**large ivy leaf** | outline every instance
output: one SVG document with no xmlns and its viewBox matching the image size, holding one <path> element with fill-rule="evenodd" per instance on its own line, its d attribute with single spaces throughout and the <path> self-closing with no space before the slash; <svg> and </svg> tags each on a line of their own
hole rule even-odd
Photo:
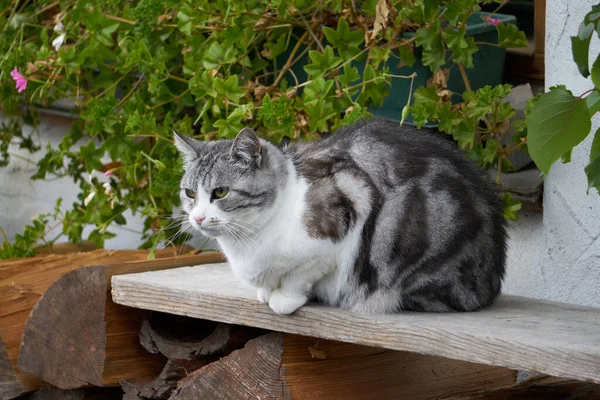
<svg viewBox="0 0 600 400">
<path fill-rule="evenodd" d="M 530 155 L 541 171 L 547 174 L 552 164 L 568 151 L 581 142 L 588 134 L 591 128 L 591 121 L 589 112 L 585 101 L 576 97 L 569 91 L 562 88 L 554 88 L 540 97 L 527 117 L 528 133 L 528 147 Z"/>
</svg>

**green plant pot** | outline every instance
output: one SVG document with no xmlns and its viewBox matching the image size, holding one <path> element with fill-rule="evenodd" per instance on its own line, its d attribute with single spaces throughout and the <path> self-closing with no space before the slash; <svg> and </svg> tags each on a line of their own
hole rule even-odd
<svg viewBox="0 0 600 400">
<path fill-rule="evenodd" d="M 467 35 L 474 36 L 476 42 L 491 43 L 490 45 L 479 44 L 479 51 L 473 55 L 474 67 L 466 69 L 467 76 L 473 90 L 489 85 L 497 85 L 502 83 L 504 70 L 505 49 L 494 45 L 498 43 L 497 28 L 483 20 L 492 13 L 480 11 L 473 14 L 467 22 Z M 406 104 L 411 85 L 411 80 L 394 78 L 389 94 L 385 99 L 381 107 L 371 106 L 369 110 L 375 116 L 399 121 L 401 117 L 401 111 Z M 404 66 L 400 68 L 400 57 L 396 51 L 389 59 L 386 64 L 391 74 L 408 76 L 416 72 L 416 76 L 413 86 L 413 91 L 420 87 L 425 86 L 433 74 L 428 67 L 423 65 L 420 48 L 416 47 L 415 52 L 415 63 L 410 67 Z M 464 92 L 465 86 L 458 67 L 452 67 L 449 74 L 448 89 L 456 93 Z M 307 53 L 291 68 L 300 83 L 306 81 L 308 77 L 303 67 L 310 62 Z M 513 15 L 495 14 L 494 18 L 498 19 L 505 24 L 516 24 L 516 19 Z M 284 65 L 291 51 L 287 50 L 276 59 L 278 68 Z M 351 65 L 356 66 L 362 76 L 366 61 L 362 61 L 353 61 Z M 291 86 L 295 83 L 294 76 L 287 72 L 286 77 Z M 452 100 L 456 103 L 461 101 L 460 96 L 454 96 Z M 412 118 L 408 118 L 405 123 L 412 124 Z M 414 33 L 406 33 L 404 37 L 411 37 Z M 290 43 L 289 49 L 294 48 L 295 43 Z M 450 67 L 451 63 L 444 67 Z"/>
</svg>

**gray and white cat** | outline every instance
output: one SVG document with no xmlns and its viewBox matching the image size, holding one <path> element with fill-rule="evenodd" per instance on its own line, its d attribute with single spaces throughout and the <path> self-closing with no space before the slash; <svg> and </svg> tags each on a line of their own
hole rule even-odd
<svg viewBox="0 0 600 400">
<path fill-rule="evenodd" d="M 261 139 L 249 128 L 243 129 L 234 140 L 203 142 L 176 133 L 174 142 L 184 157 L 185 173 L 181 182 L 181 202 L 191 225 L 205 235 L 216 239 L 238 278 L 257 289 L 258 299 L 279 314 L 290 314 L 312 299 L 361 313 L 388 313 L 406 310 L 439 312 L 476 310 L 492 303 L 499 293 L 505 271 L 506 234 L 501 201 L 495 192 L 493 183 L 443 135 L 400 126 L 392 122 L 370 119 L 345 128 L 322 140 L 280 147 Z"/>
</svg>

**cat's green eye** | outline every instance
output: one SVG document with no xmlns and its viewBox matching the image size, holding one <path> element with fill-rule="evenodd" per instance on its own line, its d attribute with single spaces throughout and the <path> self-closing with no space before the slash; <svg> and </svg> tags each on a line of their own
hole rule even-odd
<svg viewBox="0 0 600 400">
<path fill-rule="evenodd" d="M 229 188 L 218 188 L 213 191 L 213 196 L 218 199 L 225 197 L 229 192 Z"/>
<path fill-rule="evenodd" d="M 188 198 L 195 199 L 196 195 L 196 192 L 195 192 L 190 189 L 185 189 L 185 193 Z"/>
</svg>

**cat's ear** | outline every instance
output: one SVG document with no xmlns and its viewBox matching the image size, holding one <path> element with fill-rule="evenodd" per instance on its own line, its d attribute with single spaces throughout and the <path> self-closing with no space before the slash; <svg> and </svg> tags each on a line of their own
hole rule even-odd
<svg viewBox="0 0 600 400">
<path fill-rule="evenodd" d="M 253 166 L 260 167 L 262 157 L 261 156 L 261 146 L 259 138 L 253 129 L 249 128 L 243 128 L 238 134 L 234 140 L 230 152 L 230 157 L 235 163 L 239 163 L 246 166 Z"/>
<path fill-rule="evenodd" d="M 198 157 L 202 143 L 201 141 L 192 138 L 181 134 L 175 130 L 173 130 L 174 140 L 175 145 L 179 151 L 183 156 L 187 160 L 192 160 Z"/>
</svg>

